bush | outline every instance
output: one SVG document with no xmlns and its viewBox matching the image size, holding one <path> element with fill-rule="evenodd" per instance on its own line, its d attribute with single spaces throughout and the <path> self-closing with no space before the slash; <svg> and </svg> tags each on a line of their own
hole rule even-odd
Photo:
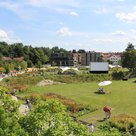
<svg viewBox="0 0 136 136">
<path fill-rule="evenodd" d="M 75 75 L 54 75 L 52 76 L 48 75 L 47 77 L 47 74 L 45 78 L 48 79 L 59 82 L 69 83 L 84 82 L 100 81 L 108 80 L 112 80 L 112 78 L 111 74 L 79 74 Z"/>
<path fill-rule="evenodd" d="M 117 72 L 119 71 L 114 71 L 112 74 L 113 81 L 114 80 L 120 80 L 124 78 L 124 72 L 121 71 Z"/>
<path fill-rule="evenodd" d="M 71 99 L 69 99 L 60 95 L 54 93 L 50 93 L 42 95 L 38 93 L 33 93 L 29 95 L 28 96 L 23 98 L 25 100 L 26 98 L 31 99 L 29 100 L 33 103 L 35 103 L 39 100 L 45 100 L 45 101 L 49 99 L 57 99 L 63 103 L 67 108 L 68 111 L 75 116 L 78 117 L 82 115 L 86 114 L 90 112 L 92 112 L 96 110 L 97 110 L 97 109 L 87 105 L 78 104 L 78 103 Z"/>
<path fill-rule="evenodd" d="M 100 132 L 102 132 L 102 134 L 101 135 L 97 135 L 100 136 L 102 135 L 103 136 L 121 136 L 121 134 L 118 130 L 118 129 L 110 126 L 109 122 L 107 122 L 99 126 Z"/>
<path fill-rule="evenodd" d="M 85 106 L 79 109 L 81 110 L 77 111 L 79 112 L 74 115 L 75 117 L 79 117 L 89 113 L 92 112 L 96 111 L 97 109 L 98 108 L 94 108 L 88 105 L 83 105 Z"/>
<path fill-rule="evenodd" d="M 126 132 L 130 131 L 135 125 L 136 123 L 136 118 L 133 117 L 128 115 L 123 114 L 118 116 L 117 116 L 111 119 L 110 123 L 111 127 L 114 127 L 118 129 L 119 131 Z"/>
<path fill-rule="evenodd" d="M 65 71 L 61 74 L 73 75 L 77 75 L 78 73 L 79 72 L 73 69 L 69 69 Z"/>
</svg>

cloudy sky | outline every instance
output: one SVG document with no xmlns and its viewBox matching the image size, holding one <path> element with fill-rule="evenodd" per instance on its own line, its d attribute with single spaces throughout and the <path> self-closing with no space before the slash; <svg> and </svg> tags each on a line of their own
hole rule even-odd
<svg viewBox="0 0 136 136">
<path fill-rule="evenodd" d="M 33 47 L 38 46 L 50 47 L 57 46 L 62 47 L 69 50 L 74 49 L 83 49 L 93 51 L 102 51 L 106 52 L 111 51 L 122 51 L 126 48 L 128 43 L 130 42 L 136 45 L 136 0 L 0 0 L 0 41 L 5 41 L 9 43 L 20 42 L 29 45 L 31 44 Z"/>
</svg>

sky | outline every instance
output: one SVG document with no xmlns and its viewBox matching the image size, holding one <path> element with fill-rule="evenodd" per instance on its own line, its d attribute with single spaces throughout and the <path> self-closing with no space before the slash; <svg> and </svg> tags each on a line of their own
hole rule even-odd
<svg viewBox="0 0 136 136">
<path fill-rule="evenodd" d="M 31 45 L 34 47 L 49 47 L 51 48 L 55 46 L 69 50 L 76 49 L 84 49 L 88 51 L 117 52 L 124 51 L 127 46 L 129 42 L 136 45 L 136 0 L 0 0 L 0 41 L 5 41 L 11 43 L 21 42 L 26 45 Z"/>
</svg>

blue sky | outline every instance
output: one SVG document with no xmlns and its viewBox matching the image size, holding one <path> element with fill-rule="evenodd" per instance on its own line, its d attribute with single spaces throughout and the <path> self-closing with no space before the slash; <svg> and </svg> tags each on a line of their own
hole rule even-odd
<svg viewBox="0 0 136 136">
<path fill-rule="evenodd" d="M 38 46 L 51 47 L 55 46 L 62 47 L 69 50 L 76 49 L 83 49 L 93 51 L 101 51 L 105 52 L 114 51 L 124 51 L 128 43 L 130 42 L 136 45 L 136 0 L 0 0 L 0 41 L 5 41 L 9 43 L 20 42 L 34 47 Z"/>
</svg>

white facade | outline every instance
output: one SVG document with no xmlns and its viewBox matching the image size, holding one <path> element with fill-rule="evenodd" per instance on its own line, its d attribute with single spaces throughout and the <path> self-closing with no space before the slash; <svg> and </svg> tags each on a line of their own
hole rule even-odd
<svg viewBox="0 0 136 136">
<path fill-rule="evenodd" d="M 112 62 L 113 65 L 118 65 L 121 60 L 121 56 L 119 55 L 112 55 L 106 59 L 109 60 L 111 62 Z"/>
</svg>

